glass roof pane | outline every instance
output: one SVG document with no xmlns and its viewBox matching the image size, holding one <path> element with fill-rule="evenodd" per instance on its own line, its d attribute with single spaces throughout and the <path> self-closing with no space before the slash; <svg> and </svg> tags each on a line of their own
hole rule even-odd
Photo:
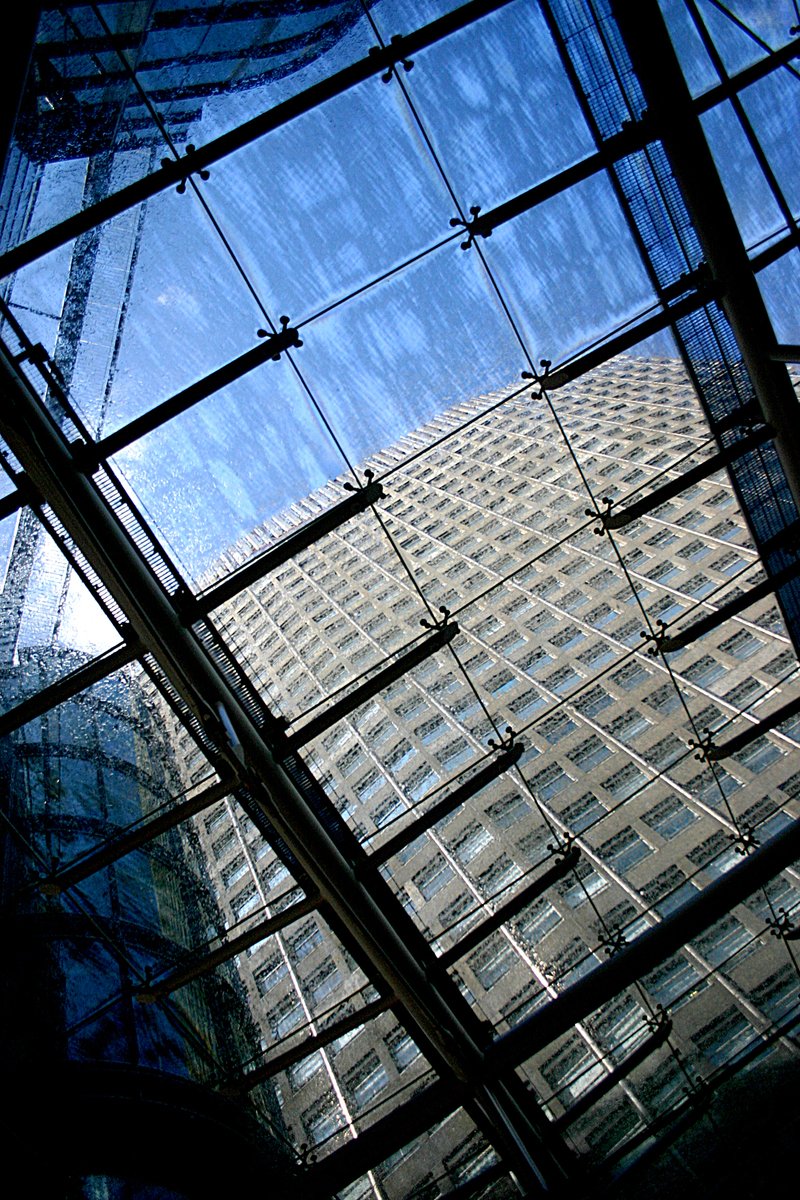
<svg viewBox="0 0 800 1200">
<path fill-rule="evenodd" d="M 341 474 L 342 464 L 288 361 L 283 356 L 279 363 L 268 362 L 262 370 L 239 379 L 223 391 L 177 417 L 116 455 L 114 464 L 189 577 L 196 580 L 239 535 Z M 205 507 L 210 519 L 197 524 L 198 506 Z M 244 445 L 251 451 L 243 458 Z"/>
<path fill-rule="evenodd" d="M 203 144 L 366 56 L 375 41 L 360 4 L 347 0 L 305 11 L 288 1 L 270 14 L 249 19 L 234 5 L 219 5 L 208 11 L 161 0 L 138 13 L 128 5 L 75 6 L 67 13 L 48 9 L 42 16 L 37 36 L 37 59 L 17 126 L 14 151 L 36 162 L 61 161 L 79 185 L 91 155 L 100 166 L 89 183 L 92 203 L 155 170 L 163 157 L 183 156 L 188 145 Z M 39 217 L 46 229 L 75 210 L 68 193 L 54 192 Z M 22 227 L 7 231 L 11 245 L 26 238 L 33 230 Z M 15 181 L 20 199 L 30 192 L 31 181 L 23 174 Z M 115 174 L 109 173 L 113 153 Z"/>
<path fill-rule="evenodd" d="M 229 157 L 214 170 L 203 191 L 262 300 L 274 316 L 286 312 L 295 324 L 450 235 L 451 204 L 394 90 L 375 78 L 369 79 Z"/>
<path fill-rule="evenodd" d="M 800 170 L 794 156 L 786 151 L 786 129 L 796 128 L 800 119 L 800 80 L 786 71 L 776 71 L 745 90 L 741 97 L 746 112 L 761 146 L 789 206 L 796 215 L 800 205 Z"/>
<path fill-rule="evenodd" d="M 755 243 L 784 223 L 781 213 L 730 103 L 717 107 L 702 118 L 704 132 L 715 159 L 719 173 L 730 199 L 742 239 L 747 246 Z"/>
<path fill-rule="evenodd" d="M 464 210 L 477 203 L 485 210 L 521 192 L 594 150 L 594 145 L 538 6 L 514 3 L 504 7 L 414 56 L 414 68 L 401 76 L 444 171 Z M 391 32 L 378 5 L 375 16 L 385 34 Z M 534 66 L 529 49 L 534 44 L 537 48 Z"/>
<path fill-rule="evenodd" d="M 798 317 L 800 310 L 800 252 L 795 250 L 759 273 L 758 280 L 759 286 L 770 316 L 778 341 L 784 344 L 800 344 L 800 321 Z M 794 382 L 797 389 L 797 367 L 792 368 Z"/>
<path fill-rule="evenodd" d="M 460 625 L 455 640 L 309 740 L 299 753 L 331 804 L 309 802 L 380 897 L 399 936 L 406 911 L 439 960 L 442 986 L 503 1034 L 669 916 L 798 816 L 800 721 L 790 716 L 729 754 L 725 744 L 797 698 L 800 669 L 772 594 L 673 651 L 664 642 L 764 579 L 729 478 L 719 471 L 656 503 L 612 535 L 586 507 L 607 497 L 615 516 L 712 454 L 708 429 L 668 333 L 551 391 L 554 414 L 519 373 L 544 356 L 580 367 L 580 353 L 657 308 L 609 178 L 601 173 L 501 226 L 462 253 L 454 208 L 401 91 L 406 87 L 460 202 L 490 208 L 593 150 L 539 9 L 515 3 L 416 54 L 413 68 L 370 79 L 222 161 L 198 185 L 220 227 L 215 231 L 194 197 L 162 194 L 17 274 L 8 297 L 27 334 L 59 362 L 69 394 L 94 432 L 108 435 L 247 351 L 288 312 L 303 344 L 240 375 L 151 431 L 122 433 L 107 454 L 195 587 L 249 682 L 292 732 L 420 632 L 420 619 L 445 604 Z M 425 1085 L 431 1068 L 395 1013 L 374 1015 L 378 982 L 346 932 L 349 899 L 337 896 L 327 925 L 302 872 L 245 796 L 215 800 L 196 818 L 197 839 L 220 902 L 216 912 L 201 895 L 193 854 L 170 833 L 91 874 L 67 901 L 75 914 L 143 922 L 166 943 L 133 938 L 128 962 L 140 988 L 147 968 L 167 980 L 176 962 L 244 936 L 236 961 L 262 1046 L 197 1019 L 229 985 L 228 968 L 179 988 L 162 1004 L 139 1006 L 106 944 L 74 957 L 71 1048 L 216 1082 L 240 1079 L 289 1049 L 297 1058 L 265 1092 L 281 1137 L 298 1160 L 332 1151 Z M 797 977 L 782 940 L 768 933 L 781 907 L 796 921 L 800 895 L 785 875 L 527 1061 L 523 1073 L 559 1131 L 589 1164 L 623 1155 L 699 1075 L 712 1080 L 794 1010 Z M 215 777 L 205 753 L 167 719 L 137 668 L 60 705 L 7 740 L 4 755 L 20 785 L 10 791 L 35 857 L 19 869 L 31 879 L 99 844 L 117 829 Z M 205 9 L 159 0 L 135 65 L 169 124 L 201 142 L 368 52 L 372 17 L 386 39 L 448 9 L 448 3 L 300 6 L 268 21 L 231 4 L 213 26 Z M 117 637 L 46 537 L 26 556 L 23 513 L 0 523 L 0 570 L 18 541 L 3 593 L 4 692 L 12 698 L 49 683 Z M 81 100 L 118 114 L 116 153 L 83 158 L 31 164 L 16 177 L 33 233 L 158 163 L 155 135 L 116 92 L 114 47 L 95 44 L 92 60 L 64 49 L 57 61 L 81 82 Z M 511 1189 L 505 1166 L 460 1111 L 339 1193 L 351 1200 L 449 1190 L 488 1170 L 497 1200 Z M 727 107 L 704 118 L 745 240 L 765 243 L 783 220 Z M 387 495 L 243 588 L 236 572 L 338 505 L 370 466 Z M 743 96 L 791 204 L 795 182 L 775 114 L 790 112 L 785 69 Z M 574 1122 L 568 1110 L 652 1034 L 657 1004 L 675 1015 L 672 1038 Z M 793 253 L 759 277 L 781 340 L 800 341 L 785 312 L 796 286 Z M 731 71 L 765 52 L 719 11 L 704 5 Z M 466 793 L 507 725 L 521 742 L 520 762 Z M 710 85 L 709 67 L 681 12 L 668 5 L 694 89 Z M 133 7 L 102 5 L 126 54 Z M 785 39 L 772 18 L 735 8 L 763 37 Z M 534 887 L 569 845 L 578 853 L 559 879 Z M 27 235 L 21 203 L 2 234 L 9 243 Z M 447 795 L 455 800 L 425 831 L 414 823 Z M 342 1020 L 333 1044 L 308 1050 L 307 1039 Z M 698 744 L 707 729 L 724 759 L 710 764 Z M 176 621 L 203 623 L 180 605 L 169 580 Z M 156 861 L 169 885 L 164 904 L 152 879 Z M 520 907 L 500 924 L 491 917 L 514 896 Z M 403 829 L 407 835 L 380 867 L 381 849 Z"/>
</svg>

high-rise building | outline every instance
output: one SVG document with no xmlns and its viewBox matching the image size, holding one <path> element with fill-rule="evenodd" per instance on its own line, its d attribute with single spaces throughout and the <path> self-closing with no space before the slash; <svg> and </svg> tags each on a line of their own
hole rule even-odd
<svg viewBox="0 0 800 1200">
<path fill-rule="evenodd" d="M 660 504 L 650 500 L 610 545 L 582 493 L 574 464 L 611 499 L 625 494 L 628 507 L 709 458 L 707 429 L 678 360 L 626 357 L 615 361 L 559 395 L 560 435 L 542 403 L 515 387 L 459 405 L 365 463 L 386 490 L 376 512 L 356 516 L 214 610 L 217 624 L 337 807 L 481 1018 L 505 1032 L 714 881 L 798 814 L 797 718 L 792 716 L 713 766 L 695 751 L 706 729 L 718 745 L 798 696 L 798 666 L 772 595 L 722 622 L 726 602 L 758 582 L 760 568 L 727 474 L 718 470 Z M 791 947 L 772 933 L 800 901 L 798 871 L 789 870 L 525 1063 L 525 1080 L 555 1124 L 581 1154 L 606 1155 L 685 1098 L 684 1093 L 770 1036 L 796 1004 L 797 976 Z M 431 1067 L 391 1013 L 372 1010 L 377 994 L 325 922 L 301 907 L 298 917 L 238 957 L 269 1062 L 289 1065 L 277 1075 L 285 1119 L 296 1140 L 323 1157 L 425 1079 Z M 201 838 L 229 924 L 240 929 L 302 903 L 303 889 L 235 802 L 226 799 L 199 819 Z M 456 1118 L 399 1162 L 392 1160 L 364 1184 L 364 1195 L 433 1195 L 491 1161 L 491 1151 L 468 1122 Z M 356 683 L 442 618 L 460 631 L 448 644 L 320 726 L 320 699 L 357 693 Z M 252 532 L 225 555 L 217 579 L 268 553 L 330 505 L 333 485 Z M 664 655 L 653 653 L 664 635 L 710 618 L 710 629 Z M 602 1084 L 650 1038 L 653 1044 L 613 1090 Z M 326 1042 L 319 1033 L 341 1021 L 343 1034 Z M 798 1048 L 787 1036 L 780 1048 L 790 1062 Z M 599 1086 L 600 1095 L 585 1112 L 582 1100 Z M 512 749 L 506 769 L 491 768 Z"/>
</svg>

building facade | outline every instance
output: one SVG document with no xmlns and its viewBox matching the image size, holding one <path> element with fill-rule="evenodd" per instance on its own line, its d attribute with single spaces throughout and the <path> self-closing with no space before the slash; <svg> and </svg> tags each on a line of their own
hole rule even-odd
<svg viewBox="0 0 800 1200">
<path fill-rule="evenodd" d="M 267 702 L 292 734 L 313 719 L 323 696 L 334 698 L 407 643 L 444 608 L 460 630 L 453 641 L 308 741 L 303 753 L 341 815 L 367 849 L 382 855 L 382 872 L 476 1011 L 498 1031 L 507 1030 L 684 903 L 796 816 L 799 783 L 796 721 L 788 719 L 718 764 L 702 757 L 704 730 L 719 744 L 797 695 L 797 663 L 772 595 L 679 650 L 658 653 L 661 625 L 687 624 L 713 613 L 760 578 L 757 558 L 726 474 L 710 475 L 630 523 L 611 541 L 579 489 L 575 464 L 604 499 L 661 485 L 709 456 L 708 434 L 688 380 L 678 360 L 622 357 L 558 394 L 561 439 L 543 402 L 513 388 L 461 404 L 367 463 L 386 491 L 376 510 L 354 518 L 216 610 L 214 619 Z M 576 1152 L 600 1159 L 623 1144 L 765 1037 L 797 1006 L 797 966 L 779 923 L 800 904 L 797 871 L 787 872 L 522 1068 L 533 1096 Z M 288 1050 L 295 1061 L 277 1077 L 284 1117 L 298 1146 L 320 1156 L 370 1124 L 430 1072 L 422 1054 L 388 1011 L 301 1058 L 303 1043 L 378 995 L 324 922 L 312 913 L 249 948 L 238 960 L 269 1059 Z M 200 835 L 228 924 L 238 929 L 303 899 L 303 889 L 231 799 L 199 818 Z M 458 1113 L 420 1144 L 377 1168 L 351 1194 L 437 1195 L 491 1163 L 491 1150 Z M 226 555 L 220 576 L 275 544 L 332 503 L 333 485 L 253 532 Z M 513 764 L 477 789 L 468 784 L 496 753 L 518 746 Z M 649 1037 L 653 1045 L 605 1095 L 601 1084 Z M 469 934 L 509 902 L 508 916 L 487 934 Z M 600 1085 L 589 1111 L 568 1111 Z M 797 1055 L 787 1036 L 776 1041 L 778 1055 Z M 419 818 L 436 804 L 436 823 Z"/>
</svg>

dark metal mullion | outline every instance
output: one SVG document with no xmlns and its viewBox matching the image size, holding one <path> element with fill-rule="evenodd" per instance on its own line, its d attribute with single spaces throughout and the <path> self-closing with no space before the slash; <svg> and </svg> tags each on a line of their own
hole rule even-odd
<svg viewBox="0 0 800 1200">
<path fill-rule="evenodd" d="M 172 829 L 229 795 L 233 785 L 231 780 L 223 780 L 197 793 L 194 797 L 177 802 L 165 811 L 143 821 L 137 827 L 111 839 L 77 860 L 62 867 L 42 880 L 40 886 L 47 894 L 58 894 L 83 881 L 100 870 L 118 861 L 129 853 L 149 843 L 156 837 Z"/>
<path fill-rule="evenodd" d="M 131 640 L 96 657 L 81 667 L 42 689 L 0 715 L 0 737 L 5 736 L 60 704 L 70 699 L 115 671 L 134 661 L 142 650 L 135 640 Z"/>
<path fill-rule="evenodd" d="M 0 277 L 18 270 L 96 226 L 184 180 L 187 173 L 207 168 L 259 139 L 265 134 L 281 127 L 370 78 L 386 70 L 396 60 L 406 58 L 511 2 L 511 0 L 469 0 L 465 4 L 409 34 L 398 38 L 387 51 L 379 50 L 365 57 L 202 146 L 198 146 L 188 162 L 185 157 L 174 161 L 97 202 L 0 256 Z"/>
<path fill-rule="evenodd" d="M 702 284 L 699 288 L 651 317 L 646 318 L 629 329 L 613 337 L 562 366 L 551 369 L 541 380 L 548 391 L 557 389 L 571 382 L 657 333 L 669 328 L 678 336 L 675 326 L 678 321 L 707 306 L 721 296 L 721 290 L 714 285 Z"/>
<path fill-rule="evenodd" d="M 796 506 L 800 509 L 800 463 L 796 435 L 796 398 L 785 366 L 771 361 L 769 354 L 775 342 L 774 332 L 715 164 L 703 134 L 701 124 L 656 0 L 614 0 L 612 8 L 669 162 L 711 272 L 723 286 L 722 304 L 765 419 L 775 431 L 775 446 Z"/>
<path fill-rule="evenodd" d="M 490 1072 L 498 1072 L 521 1064 L 682 948 L 789 865 L 800 855 L 800 819 L 796 819 L 761 847 L 745 857 L 741 863 L 710 884 L 678 909 L 568 988 L 548 1004 L 499 1037 L 487 1052 L 487 1066 Z"/>
<path fill-rule="evenodd" d="M 323 1049 L 336 1039 L 388 1011 L 394 1002 L 392 997 L 381 997 L 325 1026 L 320 1033 L 306 1037 L 294 1047 L 278 1053 L 266 1062 L 225 1086 L 225 1092 L 245 1093 L 318 1050 Z"/>
<path fill-rule="evenodd" d="M 188 962 L 159 979 L 151 982 L 137 993 L 137 999 L 143 1003 L 150 1003 L 177 990 L 196 979 L 201 977 L 238 954 L 319 908 L 319 895 L 312 893 L 251 927 L 247 931 L 227 940 L 212 950 L 205 950 L 195 953 Z"/>
<path fill-rule="evenodd" d="M 670 479 L 648 494 L 605 515 L 603 521 L 604 528 L 616 530 L 624 527 L 650 512 L 664 502 L 675 497 L 691 486 L 728 466 L 743 455 L 771 439 L 772 431 L 766 426 L 731 444 L 703 462 L 687 470 L 676 478 Z"/>
<path fill-rule="evenodd" d="M 368 1128 L 320 1161 L 309 1166 L 303 1176 L 303 1200 L 327 1200 L 353 1180 L 357 1178 L 461 1107 L 467 1097 L 466 1088 L 438 1078 L 403 1104 L 375 1122 Z"/>
<path fill-rule="evenodd" d="M 754 130 L 738 91 L 733 91 L 730 97 L 730 101 L 742 129 L 773 196 L 788 226 L 792 227 L 796 225 L 793 214 L 786 200 L 770 163 Z M 694 0 L 685 0 L 702 42 L 722 82 L 728 78 L 723 61 Z"/>
<path fill-rule="evenodd" d="M 91 469 L 145 435 L 154 431 L 162 424 L 175 417 L 239 379 L 274 357 L 276 351 L 269 337 L 263 343 L 252 348 L 156 406 L 109 435 L 76 450 L 86 470 Z"/>
</svg>

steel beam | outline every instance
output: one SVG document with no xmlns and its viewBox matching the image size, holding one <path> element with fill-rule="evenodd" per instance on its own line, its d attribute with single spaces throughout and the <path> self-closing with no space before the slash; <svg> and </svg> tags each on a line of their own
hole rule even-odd
<svg viewBox="0 0 800 1200">
<path fill-rule="evenodd" d="M 408 1027 L 435 1069 L 481 1104 L 487 1134 L 534 1194 L 541 1191 L 539 1168 L 530 1166 L 534 1154 L 550 1179 L 560 1176 L 560 1169 L 544 1144 L 544 1123 L 538 1111 L 497 1110 L 485 1080 L 484 1036 L 480 1023 L 378 871 L 366 869 L 366 855 L 353 835 L 335 837 L 274 756 L 264 733 L 181 616 L 176 600 L 168 595 L 92 480 L 84 474 L 73 450 L 36 394 L 18 374 L 8 354 L 0 354 L 0 431 L 33 483 L 128 619 L 143 648 L 149 653 L 215 746 L 215 757 L 248 789 L 256 816 L 282 839 L 363 958 L 371 964 L 383 993 L 394 995 L 405 1012 Z"/>
<path fill-rule="evenodd" d="M 760 446 L 771 439 L 772 433 L 768 425 L 738 440 L 701 463 L 689 469 L 643 496 L 623 505 L 603 516 L 603 528 L 615 530 L 621 529 L 650 512 L 661 504 L 673 498 L 694 484 L 709 477 L 728 466 L 744 454 Z"/>
<path fill-rule="evenodd" d="M 319 895 L 311 894 L 279 912 L 255 924 L 239 935 L 227 939 L 212 950 L 194 954 L 188 962 L 159 979 L 154 980 L 138 992 L 136 998 L 140 1003 L 152 1003 L 210 972 L 222 963 L 314 911 L 319 905 Z"/>
<path fill-rule="evenodd" d="M 543 894 L 577 865 L 580 855 L 579 847 L 572 845 L 556 863 L 502 905 L 485 920 L 475 927 L 439 957 L 440 964 L 448 969 L 503 925 L 516 916 L 529 904 Z"/>
<path fill-rule="evenodd" d="M 5 736 L 58 705 L 75 696 L 113 672 L 135 661 L 142 649 L 133 639 L 103 653 L 23 700 L 0 716 L 0 738 Z"/>
<path fill-rule="evenodd" d="M 515 764 L 523 753 L 525 743 L 518 741 L 498 753 L 483 767 L 436 803 L 415 821 L 391 837 L 369 856 L 368 863 L 371 868 L 384 863 L 410 842 L 448 815 Z"/>
<path fill-rule="evenodd" d="M 684 648 L 747 609 L 758 601 L 765 598 L 800 574 L 800 562 L 767 578 L 741 594 L 732 598 L 713 611 L 708 613 L 673 633 L 665 634 L 658 638 L 658 650 L 662 653 L 667 653 Z"/>
<path fill-rule="evenodd" d="M 330 1023 L 318 1034 L 304 1037 L 292 1047 L 273 1055 L 269 1060 L 229 1083 L 223 1089 L 226 1094 L 243 1094 L 309 1056 L 316 1051 L 324 1048 L 337 1038 L 356 1029 L 392 1008 L 393 997 L 381 997 Z"/>
<path fill-rule="evenodd" d="M 796 506 L 800 509 L 800 444 L 797 438 L 797 399 L 785 366 L 771 357 L 778 343 L 713 158 L 707 145 L 700 120 L 656 0 L 612 0 L 612 9 L 643 92 L 656 137 L 662 141 L 703 250 L 706 263 L 722 290 L 721 304 L 735 336 L 764 418 L 774 431 L 775 446 Z"/>
<path fill-rule="evenodd" d="M 718 745 L 712 743 L 707 746 L 703 746 L 703 756 L 709 761 L 718 761 L 730 757 L 745 748 L 764 734 L 775 728 L 783 722 L 797 715 L 800 711 L 800 696 L 781 706 L 769 715 L 751 726 L 738 735 Z"/>
<path fill-rule="evenodd" d="M 454 639 L 459 631 L 458 623 L 449 621 L 438 626 L 426 637 L 419 639 L 417 643 L 381 668 L 376 674 L 370 677 L 311 718 L 299 728 L 286 736 L 286 743 L 292 751 L 308 743 L 383 690 L 404 676 Z"/>
<path fill-rule="evenodd" d="M 741 863 L 710 884 L 678 909 L 567 989 L 548 1004 L 499 1037 L 487 1052 L 487 1068 L 494 1073 L 520 1064 L 566 1032 L 700 934 L 800 856 L 800 819 L 796 819 L 761 847 L 742 859 Z"/>
<path fill-rule="evenodd" d="M 177 802 L 164 811 L 155 814 L 127 832 L 113 838 L 41 880 L 39 886 L 42 892 L 49 895 L 57 895 L 90 877 L 98 871 L 118 861 L 129 853 L 146 845 L 156 837 L 176 827 L 230 794 L 231 782 L 227 780 L 214 784 L 191 797 Z"/>
</svg>

